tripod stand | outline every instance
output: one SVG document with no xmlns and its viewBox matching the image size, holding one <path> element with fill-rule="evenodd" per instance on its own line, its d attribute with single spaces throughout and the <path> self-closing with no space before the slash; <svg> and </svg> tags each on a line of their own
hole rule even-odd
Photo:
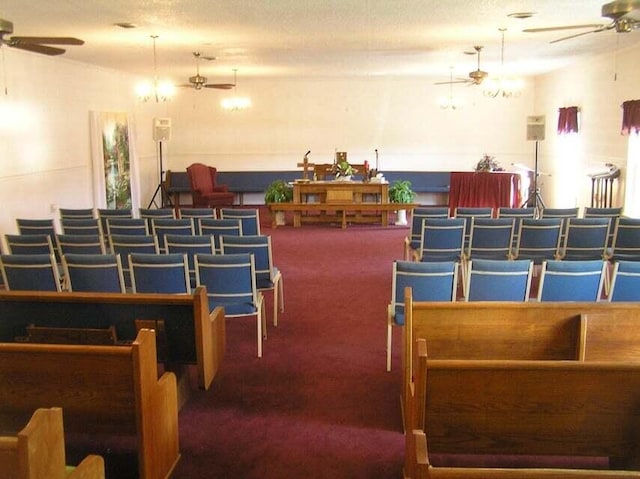
<svg viewBox="0 0 640 479">
<path fill-rule="evenodd" d="M 546 207 L 541 195 L 540 190 L 538 183 L 539 172 L 538 165 L 538 139 L 535 142 L 535 156 L 534 169 L 533 186 L 529 189 L 530 193 L 527 199 L 522 203 L 521 207 L 533 206 L 538 216 L 542 210 Z"/>
<path fill-rule="evenodd" d="M 163 176 L 164 172 L 163 167 L 162 141 L 158 141 L 159 172 L 159 181 L 158 185 L 150 202 L 147 208 L 151 208 L 152 203 L 156 208 L 163 208 L 167 206 L 172 206 L 169 200 L 163 180 Z M 156 202 L 156 198 L 160 193 L 160 207 Z"/>
</svg>

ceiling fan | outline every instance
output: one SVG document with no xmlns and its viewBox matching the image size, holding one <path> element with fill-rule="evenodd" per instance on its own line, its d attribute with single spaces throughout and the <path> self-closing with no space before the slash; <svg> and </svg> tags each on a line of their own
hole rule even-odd
<svg viewBox="0 0 640 479">
<path fill-rule="evenodd" d="M 235 83 L 227 83 L 211 84 L 207 83 L 207 78 L 199 74 L 199 63 L 201 58 L 204 58 L 208 60 L 212 60 L 216 58 L 212 57 L 202 57 L 199 52 L 192 52 L 196 60 L 196 75 L 189 77 L 189 84 L 183 84 L 178 86 L 183 87 L 188 87 L 193 88 L 197 90 L 201 90 L 203 88 L 211 88 L 228 90 L 235 87 Z"/>
<path fill-rule="evenodd" d="M 47 55 L 59 55 L 65 53 L 65 49 L 49 46 L 47 45 L 83 45 L 85 41 L 72 37 L 48 37 L 18 36 L 4 37 L 13 33 L 13 23 L 7 20 L 0 19 L 0 46 L 5 45 L 11 47 Z"/>
<path fill-rule="evenodd" d="M 481 46 L 474 46 L 474 52 L 466 52 L 464 54 L 477 55 L 477 69 L 468 73 L 468 78 L 464 78 L 442 82 L 437 82 L 433 84 L 437 85 L 452 84 L 459 83 L 463 83 L 473 85 L 479 85 L 488 77 L 488 73 L 480 69 L 480 54 L 483 47 Z"/>
<path fill-rule="evenodd" d="M 640 29 L 640 0 L 618 0 L 601 5 L 601 15 L 612 20 L 609 24 L 596 24 L 574 25 L 525 29 L 524 32 L 534 33 L 587 28 L 592 29 L 587 31 L 557 39 L 550 42 L 551 44 L 585 35 L 614 29 L 618 33 L 628 33 L 636 29 Z"/>
</svg>

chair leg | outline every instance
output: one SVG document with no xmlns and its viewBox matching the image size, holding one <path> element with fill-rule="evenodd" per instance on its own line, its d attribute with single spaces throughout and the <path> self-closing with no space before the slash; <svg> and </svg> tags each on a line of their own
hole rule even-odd
<svg viewBox="0 0 640 479">
<path fill-rule="evenodd" d="M 386 371 L 389 372 L 391 371 L 391 364 L 392 360 L 391 356 L 392 336 L 392 325 L 388 323 L 387 328 L 387 348 L 386 353 L 387 357 L 386 366 Z"/>
<path fill-rule="evenodd" d="M 262 358 L 262 341 L 263 337 L 262 326 L 262 320 L 261 315 L 259 312 L 256 316 L 257 326 L 257 349 L 258 353 L 257 354 L 258 358 Z"/>
</svg>

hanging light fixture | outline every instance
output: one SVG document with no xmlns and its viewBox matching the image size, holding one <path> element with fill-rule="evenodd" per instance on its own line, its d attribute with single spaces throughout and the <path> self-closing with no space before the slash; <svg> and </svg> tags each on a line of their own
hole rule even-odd
<svg viewBox="0 0 640 479">
<path fill-rule="evenodd" d="M 175 93 L 175 86 L 170 82 L 165 80 L 161 81 L 158 79 L 157 68 L 156 43 L 157 35 L 151 35 L 153 42 L 153 68 L 154 74 L 152 82 L 143 82 L 136 87 L 136 91 L 138 98 L 142 101 L 146 102 L 153 98 L 155 98 L 156 103 L 170 100 Z"/>
<path fill-rule="evenodd" d="M 504 68 L 505 27 L 499 29 L 502 35 L 501 58 L 501 65 L 500 72 L 497 76 L 490 75 L 483 83 L 483 89 L 484 95 L 494 98 L 500 95 L 505 98 L 515 97 L 519 96 L 523 87 L 523 83 L 521 79 L 507 75 Z"/>
<path fill-rule="evenodd" d="M 248 108 L 251 106 L 251 102 L 250 98 L 235 95 L 235 96 L 222 99 L 221 101 L 221 105 L 223 109 L 233 111 L 243 110 Z M 234 92 L 237 88 L 237 69 L 234 69 L 234 84 Z"/>
<path fill-rule="evenodd" d="M 438 104 L 440 108 L 445 109 L 449 109 L 454 110 L 462 108 L 462 101 L 458 98 L 453 96 L 453 67 L 450 67 L 449 95 L 445 97 L 440 97 L 438 100 Z"/>
</svg>

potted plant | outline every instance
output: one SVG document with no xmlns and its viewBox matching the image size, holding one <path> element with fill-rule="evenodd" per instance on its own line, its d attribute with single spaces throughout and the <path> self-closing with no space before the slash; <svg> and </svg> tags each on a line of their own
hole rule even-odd
<svg viewBox="0 0 640 479">
<path fill-rule="evenodd" d="M 291 202 L 293 199 L 293 188 L 285 181 L 281 179 L 272 182 L 267 188 L 265 192 L 265 204 Z M 285 225 L 285 216 L 284 211 L 275 211 L 276 219 L 276 225 Z"/>
<path fill-rule="evenodd" d="M 390 201 L 396 203 L 411 203 L 417 194 L 412 190 L 410 181 L 406 180 L 398 180 L 391 185 L 388 192 Z M 406 209 L 398 209 L 397 214 L 396 225 L 407 225 Z"/>
<path fill-rule="evenodd" d="M 343 181 L 351 180 L 351 176 L 355 174 L 356 170 L 346 161 L 340 161 L 334 165 L 334 173 L 336 180 Z"/>
</svg>

